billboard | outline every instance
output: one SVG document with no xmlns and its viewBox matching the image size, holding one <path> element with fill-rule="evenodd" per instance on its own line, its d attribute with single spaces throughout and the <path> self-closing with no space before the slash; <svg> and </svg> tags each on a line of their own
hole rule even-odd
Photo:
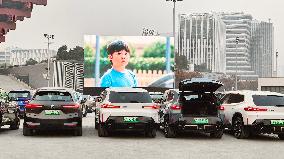
<svg viewBox="0 0 284 159">
<path fill-rule="evenodd" d="M 158 36 L 110 36 L 84 35 L 84 88 L 89 87 L 160 87 L 173 88 L 173 74 L 174 57 L 173 38 Z"/>
</svg>

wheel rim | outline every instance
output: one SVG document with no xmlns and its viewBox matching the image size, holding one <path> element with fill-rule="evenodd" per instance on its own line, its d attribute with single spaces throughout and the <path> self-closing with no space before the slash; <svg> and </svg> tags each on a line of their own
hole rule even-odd
<svg viewBox="0 0 284 159">
<path fill-rule="evenodd" d="M 242 122 L 238 119 L 236 120 L 235 120 L 233 129 L 234 133 L 234 136 L 238 137 L 241 136 L 242 130 L 242 126 L 243 128 Z"/>
</svg>

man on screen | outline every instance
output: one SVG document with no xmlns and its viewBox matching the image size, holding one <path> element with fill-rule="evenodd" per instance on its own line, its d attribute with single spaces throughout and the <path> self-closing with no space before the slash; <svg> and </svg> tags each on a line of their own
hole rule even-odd
<svg viewBox="0 0 284 159">
<path fill-rule="evenodd" d="M 137 87 L 137 79 L 135 74 L 129 70 L 125 69 L 128 64 L 130 57 L 130 50 L 128 45 L 124 42 L 120 40 L 116 40 L 107 45 L 107 49 L 108 57 L 110 61 L 112 64 L 112 68 L 107 71 L 102 77 L 100 86 L 103 87 Z"/>
</svg>

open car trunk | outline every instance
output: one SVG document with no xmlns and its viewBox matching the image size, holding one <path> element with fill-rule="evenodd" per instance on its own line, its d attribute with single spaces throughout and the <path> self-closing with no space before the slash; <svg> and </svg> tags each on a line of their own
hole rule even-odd
<svg viewBox="0 0 284 159">
<path fill-rule="evenodd" d="M 217 116 L 218 112 L 217 107 L 217 97 L 213 94 L 209 94 L 193 94 L 189 95 L 181 96 L 180 104 L 182 105 L 182 109 L 181 111 L 184 117 L 185 116 Z"/>
</svg>

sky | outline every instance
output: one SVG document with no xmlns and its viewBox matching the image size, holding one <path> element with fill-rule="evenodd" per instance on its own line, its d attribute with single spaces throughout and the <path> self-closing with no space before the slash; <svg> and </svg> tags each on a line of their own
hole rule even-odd
<svg viewBox="0 0 284 159">
<path fill-rule="evenodd" d="M 173 22 L 172 14 L 173 2 L 162 0 L 48 0 L 47 6 L 34 6 L 31 18 L 28 18 L 23 21 L 17 21 L 16 30 L 10 30 L 6 36 L 6 43 L 0 43 L 0 49 L 13 46 L 25 49 L 36 49 L 47 48 L 47 40 L 43 34 L 54 34 L 55 38 L 49 47 L 56 50 L 61 46 L 66 44 L 68 48 L 73 48 L 76 46 L 83 46 L 84 42 L 84 35 L 90 34 L 109 35 L 133 35 L 137 36 L 142 34 L 143 28 L 153 29 L 162 34 L 168 34 L 172 32 Z M 284 37 L 284 22 L 283 18 L 284 12 L 283 8 L 284 4 L 284 0 L 213 0 L 184 0 L 176 3 L 176 14 L 183 14 L 211 12 L 244 12 L 252 15 L 254 19 L 262 21 L 268 21 L 269 17 L 274 25 L 274 48 L 279 52 L 278 65 L 278 75 L 284 77 L 284 61 L 284 47 L 282 37 Z"/>
</svg>

